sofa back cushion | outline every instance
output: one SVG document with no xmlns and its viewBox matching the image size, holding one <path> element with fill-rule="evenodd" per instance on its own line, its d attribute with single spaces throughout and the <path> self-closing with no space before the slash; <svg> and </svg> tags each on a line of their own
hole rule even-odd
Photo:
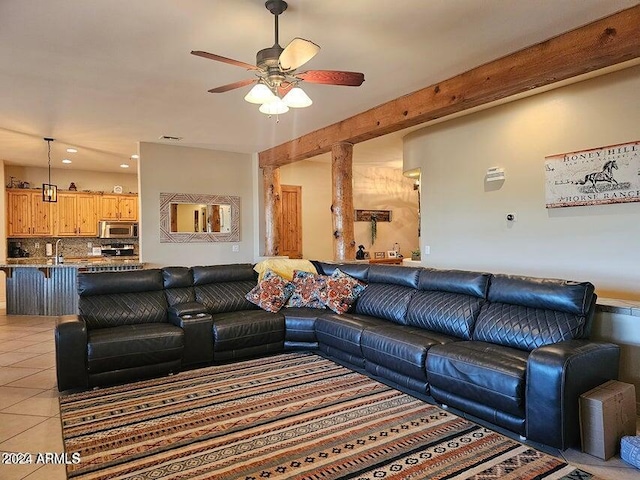
<svg viewBox="0 0 640 480">
<path fill-rule="evenodd" d="M 168 305 L 163 290 L 163 280 L 161 271 L 157 269 L 115 272 L 83 273 L 78 273 L 79 313 L 84 318 L 88 329 L 113 327 L 123 325 L 164 322 L 167 320 L 167 309 Z"/>
<path fill-rule="evenodd" d="M 373 265 L 369 268 L 368 279 L 368 285 L 356 303 L 356 313 L 383 318 L 402 325 L 406 324 L 406 314 L 412 297 L 416 291 L 420 269 L 396 266 Z"/>
<path fill-rule="evenodd" d="M 320 274 L 330 276 L 338 269 L 352 277 L 358 280 L 366 282 L 368 281 L 368 275 L 370 267 L 369 264 L 350 264 L 332 263 L 317 261 L 312 261 L 312 263 L 315 267 L 319 275 Z"/>
<path fill-rule="evenodd" d="M 593 308 L 595 297 L 593 284 L 582 282 L 503 275 L 496 275 L 492 280 L 489 291 L 489 303 L 483 307 L 476 324 L 473 336 L 475 340 L 490 342 L 529 351 L 539 347 L 567 340 L 586 337 Z"/>
<path fill-rule="evenodd" d="M 579 282 L 566 280 L 507 275 L 494 275 L 491 281 L 488 298 L 490 302 L 497 302 L 530 307 L 547 309 L 580 315 L 587 315 L 592 307 L 592 299 L 594 295 L 594 285 L 588 282 Z"/>
<path fill-rule="evenodd" d="M 474 326 L 485 300 L 474 296 L 438 291 L 418 291 L 413 297 L 409 306 L 407 314 L 407 325 L 418 327 L 467 340 L 471 339 Z"/>
<path fill-rule="evenodd" d="M 456 293 L 468 295 L 480 298 L 486 299 L 488 293 L 491 274 L 484 272 L 480 272 L 457 270 L 441 270 L 426 268 L 421 270 L 418 285 L 418 290 L 429 291 L 434 291 Z"/>
<path fill-rule="evenodd" d="M 195 293 L 193 287 L 193 275 L 191 269 L 187 267 L 167 267 L 162 269 L 164 292 L 169 306 L 188 303 L 195 302 Z"/>
<path fill-rule="evenodd" d="M 398 285 L 378 283 L 369 283 L 364 291 L 357 300 L 355 311 L 358 314 L 368 315 L 389 320 L 395 323 L 403 325 L 406 324 L 406 314 L 410 301 L 416 290 L 412 288 Z"/>
<path fill-rule="evenodd" d="M 257 285 L 257 274 L 249 263 L 232 265 L 199 266 L 192 267 L 194 283 L 195 300 L 205 306 L 208 312 L 212 314 L 243 310 L 252 310 L 260 308 L 247 300 L 246 295 Z"/>
<path fill-rule="evenodd" d="M 485 302 L 489 286 L 490 274 L 479 272 L 448 270 L 422 269 L 418 283 L 418 290 L 412 299 L 407 314 L 407 324 L 467 340 L 471 339 L 474 327 L 482 306 Z"/>
</svg>

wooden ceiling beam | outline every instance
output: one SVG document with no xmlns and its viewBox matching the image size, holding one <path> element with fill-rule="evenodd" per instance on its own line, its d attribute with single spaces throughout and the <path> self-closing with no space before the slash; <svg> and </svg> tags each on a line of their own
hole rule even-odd
<svg viewBox="0 0 640 480">
<path fill-rule="evenodd" d="M 640 4 L 625 10 L 477 67 L 459 75 L 380 105 L 369 110 L 259 153 L 259 165 L 263 168 L 269 166 L 277 167 L 313 157 L 331 150 L 332 145 L 339 142 L 357 143 L 502 99 L 640 57 Z"/>
</svg>

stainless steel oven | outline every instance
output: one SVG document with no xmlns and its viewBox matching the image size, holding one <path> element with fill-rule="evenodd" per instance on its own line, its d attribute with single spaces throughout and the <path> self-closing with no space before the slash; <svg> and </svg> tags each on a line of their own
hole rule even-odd
<svg viewBox="0 0 640 480">
<path fill-rule="evenodd" d="M 138 238 L 138 223 L 136 222 L 101 221 L 100 220 L 98 227 L 98 238 Z"/>
</svg>

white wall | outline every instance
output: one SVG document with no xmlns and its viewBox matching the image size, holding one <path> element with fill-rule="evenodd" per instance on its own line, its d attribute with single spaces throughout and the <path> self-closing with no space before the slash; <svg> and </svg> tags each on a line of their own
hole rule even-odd
<svg viewBox="0 0 640 480">
<path fill-rule="evenodd" d="M 392 222 L 378 222 L 376 243 L 371 247 L 370 222 L 355 222 L 355 239 L 357 245 L 363 244 L 373 258 L 373 252 L 393 250 L 394 243 L 399 243 L 403 255 L 410 257 L 412 249 L 417 248 L 417 193 L 413 191 L 413 181 L 403 176 L 400 169 L 372 166 L 353 163 L 353 183 L 354 209 L 392 210 Z M 302 161 L 281 167 L 281 185 L 302 185 L 303 258 L 326 260 L 333 260 L 332 219 L 330 209 L 332 201 L 331 163 L 314 161 Z"/>
<path fill-rule="evenodd" d="M 354 165 L 354 208 L 369 210 L 392 210 L 391 222 L 377 222 L 377 235 L 375 243 L 371 246 L 371 222 L 355 222 L 355 239 L 357 245 L 363 244 L 374 258 L 373 252 L 380 251 L 386 252 L 393 249 L 395 242 L 399 244 L 401 254 L 405 257 L 411 257 L 411 251 L 418 248 L 418 194 L 413 188 L 414 180 L 403 176 L 401 169 L 360 165 Z"/>
<path fill-rule="evenodd" d="M 404 157 L 422 168 L 422 244 L 431 246 L 431 255 L 423 255 L 423 265 L 445 268 L 471 269 L 592 281 L 601 296 L 626 299 L 640 299 L 640 203 L 545 209 L 544 156 L 640 140 L 640 67 L 634 67 L 432 126 L 407 135 L 404 140 Z M 506 180 L 501 188 L 495 190 L 485 185 L 484 178 L 487 169 L 494 166 L 506 168 Z M 507 213 L 515 213 L 517 221 L 510 224 L 505 218 Z"/>
<path fill-rule="evenodd" d="M 592 329 L 591 339 L 610 342 L 617 343 L 620 347 L 620 365 L 619 380 L 628 383 L 634 384 L 636 391 L 636 410 L 640 415 L 640 369 L 637 368 L 640 363 L 640 330 L 638 327 L 639 317 L 621 313 L 601 312 L 596 312 Z"/>
<path fill-rule="evenodd" d="M 134 172 L 126 173 L 98 172 L 92 171 L 51 168 L 51 182 L 55 185 L 57 185 L 59 190 L 68 190 L 71 182 L 74 182 L 78 191 L 87 190 L 101 192 L 112 192 L 115 185 L 119 185 L 123 187 L 123 193 L 137 193 L 138 189 L 137 175 L 134 168 L 126 169 Z M 48 183 L 48 169 L 41 167 L 32 167 L 5 165 L 4 172 L 7 180 L 5 184 L 8 184 L 11 176 L 16 177 L 17 180 L 30 182 L 30 188 L 41 188 L 43 183 Z"/>
<path fill-rule="evenodd" d="M 280 168 L 280 176 L 281 184 L 288 185 L 298 185 L 302 187 L 302 220 L 303 258 L 322 260 L 333 260 L 333 250 L 332 221 L 330 209 L 332 202 L 331 164 L 312 161 L 301 161 Z"/>
<path fill-rule="evenodd" d="M 140 143 L 139 175 L 140 221 L 140 249 L 141 261 L 151 266 L 166 266 L 175 265 L 188 266 L 252 262 L 254 258 L 254 236 L 255 221 L 253 184 L 257 172 L 251 155 L 204 149 L 146 143 Z M 210 194 L 239 196 L 241 204 L 240 211 L 240 242 L 179 243 L 160 243 L 160 192 L 171 193 Z M 232 252 L 232 245 L 239 245 L 239 252 Z"/>
</svg>

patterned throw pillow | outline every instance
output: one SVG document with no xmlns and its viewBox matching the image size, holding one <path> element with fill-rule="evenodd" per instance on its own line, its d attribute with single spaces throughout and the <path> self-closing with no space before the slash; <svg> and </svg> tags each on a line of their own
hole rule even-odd
<svg viewBox="0 0 640 480">
<path fill-rule="evenodd" d="M 272 271 L 267 269 L 263 278 L 251 291 L 246 294 L 245 298 L 250 302 L 269 312 L 276 313 L 282 308 L 293 292 L 295 286 Z"/>
<path fill-rule="evenodd" d="M 321 292 L 326 288 L 326 280 L 330 277 L 322 275 L 318 275 L 308 272 L 295 269 L 292 282 L 296 288 L 285 306 L 288 307 L 326 309 L 325 305 L 320 299 Z"/>
<path fill-rule="evenodd" d="M 357 280 L 344 273 L 337 268 L 332 275 L 326 281 L 326 288 L 321 292 L 320 299 L 324 305 L 339 314 L 346 313 L 355 302 L 360 294 L 364 291 L 366 284 Z"/>
</svg>

